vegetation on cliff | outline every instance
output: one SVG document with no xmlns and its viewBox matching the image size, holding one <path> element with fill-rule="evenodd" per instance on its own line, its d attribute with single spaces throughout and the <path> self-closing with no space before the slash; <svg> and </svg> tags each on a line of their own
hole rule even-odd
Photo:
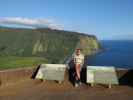
<svg viewBox="0 0 133 100">
<path fill-rule="evenodd" d="M 8 68 L 8 65 L 10 68 L 15 67 L 24 67 L 42 63 L 64 63 L 64 62 L 67 58 L 69 56 L 73 53 L 76 47 L 79 47 L 83 49 L 83 53 L 89 55 L 99 49 L 99 44 L 95 36 L 91 35 L 86 35 L 81 33 L 57 30 L 47 29 L 48 28 L 36 29 L 22 29 L 4 28 L 0 28 L 0 67 L 4 67 Z M 11 58 L 7 60 L 2 60 L 7 58 Z M 23 60 L 26 59 L 28 60 Z"/>
</svg>

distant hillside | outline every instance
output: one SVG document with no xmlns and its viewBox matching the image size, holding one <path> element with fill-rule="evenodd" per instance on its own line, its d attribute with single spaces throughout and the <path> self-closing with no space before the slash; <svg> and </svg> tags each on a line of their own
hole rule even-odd
<svg viewBox="0 0 133 100">
<path fill-rule="evenodd" d="M 87 35 L 80 33 L 66 31 L 47 29 L 48 28 L 36 29 L 17 29 L 1 27 L 0 30 L 0 57 L 10 56 L 21 57 L 43 57 L 46 59 L 47 63 L 63 63 L 67 57 L 71 55 L 74 51 L 76 47 L 78 47 L 82 48 L 84 53 L 89 55 L 93 53 L 91 52 L 94 52 L 99 49 L 99 44 L 95 36 L 91 35 Z"/>
</svg>

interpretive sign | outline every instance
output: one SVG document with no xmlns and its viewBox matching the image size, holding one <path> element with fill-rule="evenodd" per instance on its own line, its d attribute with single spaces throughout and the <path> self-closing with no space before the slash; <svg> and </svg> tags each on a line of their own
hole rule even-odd
<svg viewBox="0 0 133 100">
<path fill-rule="evenodd" d="M 40 66 L 40 70 L 39 68 L 38 72 L 36 76 L 36 79 L 51 80 L 55 80 L 59 82 L 62 82 L 64 80 L 64 76 L 66 68 L 66 65 L 64 64 L 41 64 Z"/>
<path fill-rule="evenodd" d="M 87 83 L 89 83 L 94 84 L 92 83 L 97 84 L 109 84 L 107 85 L 115 84 L 119 84 L 118 81 L 117 75 L 116 74 L 115 67 L 107 66 L 87 66 Z"/>
</svg>

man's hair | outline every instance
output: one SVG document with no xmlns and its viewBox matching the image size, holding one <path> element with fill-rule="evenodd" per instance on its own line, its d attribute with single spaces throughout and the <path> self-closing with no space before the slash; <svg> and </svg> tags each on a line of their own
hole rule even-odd
<svg viewBox="0 0 133 100">
<path fill-rule="evenodd" d="M 81 51 L 83 50 L 81 48 L 77 48 L 76 51 L 80 50 Z"/>
<path fill-rule="evenodd" d="M 82 50 L 79 48 L 75 49 L 78 50 Z"/>
</svg>

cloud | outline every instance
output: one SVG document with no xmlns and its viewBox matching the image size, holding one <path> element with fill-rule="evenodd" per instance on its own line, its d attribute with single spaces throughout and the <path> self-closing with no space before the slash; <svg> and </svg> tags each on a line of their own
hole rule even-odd
<svg viewBox="0 0 133 100">
<path fill-rule="evenodd" d="M 63 29 L 63 25 L 57 23 L 53 20 L 47 19 L 33 19 L 29 18 L 15 17 L 3 17 L 5 18 L 0 18 L 0 25 L 17 25 L 22 26 L 20 25 L 25 26 L 26 26 L 34 28 L 39 28 L 42 27 L 40 28 L 45 27 L 53 29 Z"/>
</svg>

